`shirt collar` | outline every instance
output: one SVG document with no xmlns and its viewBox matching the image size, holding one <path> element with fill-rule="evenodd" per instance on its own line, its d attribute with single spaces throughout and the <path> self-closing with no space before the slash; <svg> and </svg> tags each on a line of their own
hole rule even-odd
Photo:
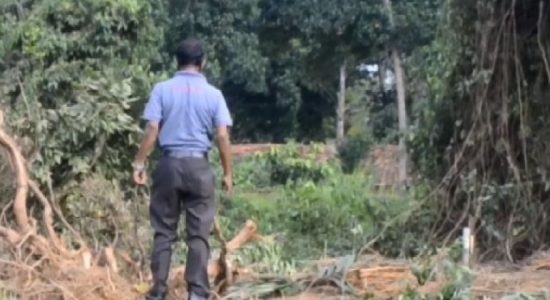
<svg viewBox="0 0 550 300">
<path fill-rule="evenodd" d="M 175 76 L 188 76 L 197 77 L 205 79 L 205 76 L 201 73 L 189 71 L 177 71 L 175 74 Z"/>
</svg>

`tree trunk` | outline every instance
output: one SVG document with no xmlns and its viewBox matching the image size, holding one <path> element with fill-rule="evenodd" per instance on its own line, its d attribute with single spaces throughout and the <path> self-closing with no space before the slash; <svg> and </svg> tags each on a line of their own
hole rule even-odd
<svg viewBox="0 0 550 300">
<path fill-rule="evenodd" d="M 385 83 L 386 75 L 386 68 L 383 62 L 380 62 L 378 65 L 379 86 L 380 92 L 380 93 L 383 99 L 385 99 L 386 93 Z"/>
<path fill-rule="evenodd" d="M 336 137 L 337 145 L 341 145 L 343 143 L 345 134 L 345 130 L 344 126 L 345 122 L 345 109 L 346 87 L 346 61 L 340 66 L 340 86 L 338 94 L 338 99 L 336 115 L 337 115 Z"/>
<path fill-rule="evenodd" d="M 400 136 L 398 149 L 399 155 L 399 180 L 402 187 L 407 187 L 408 183 L 408 176 L 407 172 L 408 158 L 407 148 L 405 142 L 405 137 L 407 130 L 406 98 L 405 84 L 403 70 L 398 49 L 393 49 L 392 53 L 396 77 L 396 83 L 398 103 L 398 119 Z"/>
<path fill-rule="evenodd" d="M 399 49 L 395 45 L 391 45 L 391 51 L 396 80 L 398 115 L 399 130 L 400 134 L 398 150 L 399 154 L 399 181 L 402 189 L 408 187 L 408 171 L 407 173 L 408 157 L 405 141 L 405 137 L 407 130 L 406 97 L 406 93 L 404 75 Z M 392 30 L 395 26 L 393 16 L 391 0 L 384 0 Z"/>
</svg>

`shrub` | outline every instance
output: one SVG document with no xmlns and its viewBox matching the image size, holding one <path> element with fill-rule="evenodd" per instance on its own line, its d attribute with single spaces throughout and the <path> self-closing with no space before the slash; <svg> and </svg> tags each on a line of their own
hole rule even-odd
<svg viewBox="0 0 550 300">
<path fill-rule="evenodd" d="M 148 244 L 152 238 L 152 230 L 149 224 L 148 200 L 136 191 L 132 194 L 125 195 L 120 185 L 115 181 L 108 180 L 99 174 L 86 178 L 67 195 L 60 204 L 68 220 L 83 237 L 90 245 L 99 246 L 107 245 L 116 240 L 118 247 L 128 250 L 144 252 L 135 255 L 148 255 Z"/>
<path fill-rule="evenodd" d="M 357 136 L 359 137 L 350 137 L 345 143 L 338 148 L 338 155 L 341 163 L 342 169 L 345 173 L 350 173 L 354 172 L 361 162 L 365 159 L 372 144 L 372 142 L 366 137 Z"/>
<path fill-rule="evenodd" d="M 267 163 L 267 167 L 270 172 L 271 184 L 285 184 L 311 181 L 315 183 L 327 178 L 334 174 L 336 170 L 332 165 L 320 162 L 322 153 L 320 145 L 314 145 L 310 148 L 313 150 L 306 153 L 299 148 L 296 144 L 291 143 L 279 148 L 274 148 L 269 152 L 258 155 L 256 159 L 260 161 L 265 160 Z"/>
<path fill-rule="evenodd" d="M 413 255 L 426 250 L 422 238 L 429 220 L 433 218 L 433 210 L 418 211 L 420 207 L 426 208 L 419 199 L 425 199 L 428 191 L 424 185 L 419 185 L 403 196 L 390 193 L 373 192 L 372 179 L 363 173 L 344 174 L 341 169 L 329 164 L 316 161 L 319 151 L 303 155 L 297 146 L 292 145 L 238 161 L 235 165 L 235 173 L 236 189 L 231 201 L 221 209 L 222 223 L 229 236 L 234 235 L 248 218 L 256 221 L 262 234 L 274 234 L 286 257 L 309 258 L 321 255 L 343 255 L 358 250 L 368 243 L 382 253 L 392 256 Z"/>
<path fill-rule="evenodd" d="M 236 160 L 234 167 L 234 181 L 235 185 L 248 189 L 267 188 L 278 185 L 297 184 L 309 181 L 315 182 L 319 182 L 337 173 L 340 169 L 331 163 L 322 162 L 324 145 L 313 145 L 308 147 L 308 151 L 294 143 L 290 143 L 281 147 L 275 147 L 268 152 L 257 154 L 248 158 Z M 215 167 L 216 175 L 221 179 L 222 170 L 220 164 L 218 149 L 213 149 L 211 157 L 211 161 Z"/>
<path fill-rule="evenodd" d="M 230 207 L 223 208 L 224 224 L 233 234 L 245 220 L 250 218 L 256 221 L 262 234 L 276 234 L 276 240 L 282 245 L 286 255 L 304 259 L 322 255 L 341 255 L 356 251 L 380 233 L 388 221 L 399 217 L 403 212 L 410 209 L 411 203 L 402 198 L 391 195 L 379 195 L 369 193 L 369 178 L 363 175 L 347 175 L 339 173 L 317 184 L 311 181 L 298 185 L 289 185 L 268 191 L 253 192 L 239 190 L 234 196 Z M 401 246 L 402 232 L 398 226 L 391 226 L 377 245 L 381 248 Z M 406 213 L 399 224 L 405 226 L 407 215 Z"/>
</svg>

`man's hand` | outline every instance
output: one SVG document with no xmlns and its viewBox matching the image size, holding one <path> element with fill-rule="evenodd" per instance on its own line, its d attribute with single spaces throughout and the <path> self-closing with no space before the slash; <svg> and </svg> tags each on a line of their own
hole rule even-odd
<svg viewBox="0 0 550 300">
<path fill-rule="evenodd" d="M 147 181 L 147 176 L 145 171 L 134 171 L 133 174 L 133 178 L 134 182 L 138 185 L 145 185 Z"/>
<path fill-rule="evenodd" d="M 150 152 L 154 149 L 155 143 L 159 133 L 159 122 L 155 121 L 150 121 L 147 125 L 144 137 L 139 150 L 135 158 L 133 165 L 134 172 L 133 173 L 133 178 L 134 182 L 138 185 L 145 185 L 147 181 L 147 176 L 145 168 L 145 162 Z"/>
<path fill-rule="evenodd" d="M 134 163 L 133 166 L 134 169 L 133 174 L 133 179 L 135 184 L 140 185 L 145 185 L 147 181 L 147 176 L 144 164 L 140 163 Z"/>
<path fill-rule="evenodd" d="M 229 134 L 227 127 L 223 126 L 217 128 L 217 138 L 218 146 L 220 153 L 220 157 L 222 164 L 224 177 L 223 178 L 222 187 L 225 192 L 229 194 L 233 192 L 232 165 L 232 159 L 231 146 Z"/>
<path fill-rule="evenodd" d="M 222 185 L 223 191 L 229 194 L 232 194 L 233 190 L 233 183 L 232 176 L 224 176 L 223 179 Z"/>
</svg>

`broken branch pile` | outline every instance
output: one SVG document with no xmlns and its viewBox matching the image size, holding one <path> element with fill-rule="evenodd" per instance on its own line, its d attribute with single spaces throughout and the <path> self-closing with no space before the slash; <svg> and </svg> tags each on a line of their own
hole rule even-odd
<svg viewBox="0 0 550 300">
<path fill-rule="evenodd" d="M 61 211 L 41 191 L 38 184 L 29 176 L 29 167 L 14 139 L 4 130 L 3 113 L 0 109 L 0 149 L 5 150 L 10 166 L 15 174 L 16 190 L 15 199 L 8 206 L 3 208 L 0 218 L 0 246 L 7 249 L 10 254 L 0 259 L 0 290 L 12 292 L 24 299 L 138 299 L 139 295 L 127 279 L 120 275 L 119 259 L 124 262 L 137 272 L 141 272 L 140 266 L 126 253 L 116 250 L 116 242 L 99 249 L 90 247 L 80 235 L 65 219 Z M 232 283 L 238 272 L 228 259 L 228 255 L 254 239 L 258 239 L 256 225 L 250 220 L 234 239 L 224 244 L 220 256 L 209 268 L 209 273 L 220 284 L 219 291 Z M 54 227 L 54 220 L 57 217 L 65 228 L 64 232 L 72 233 L 74 242 L 68 245 L 61 237 Z M 28 199 L 30 194 L 41 207 L 31 210 L 42 216 L 36 221 L 29 212 Z M 172 277 L 182 278 L 184 267 L 174 269 Z M 215 235 L 223 237 L 218 226 Z M 7 217 L 13 215 L 13 220 Z"/>
</svg>

